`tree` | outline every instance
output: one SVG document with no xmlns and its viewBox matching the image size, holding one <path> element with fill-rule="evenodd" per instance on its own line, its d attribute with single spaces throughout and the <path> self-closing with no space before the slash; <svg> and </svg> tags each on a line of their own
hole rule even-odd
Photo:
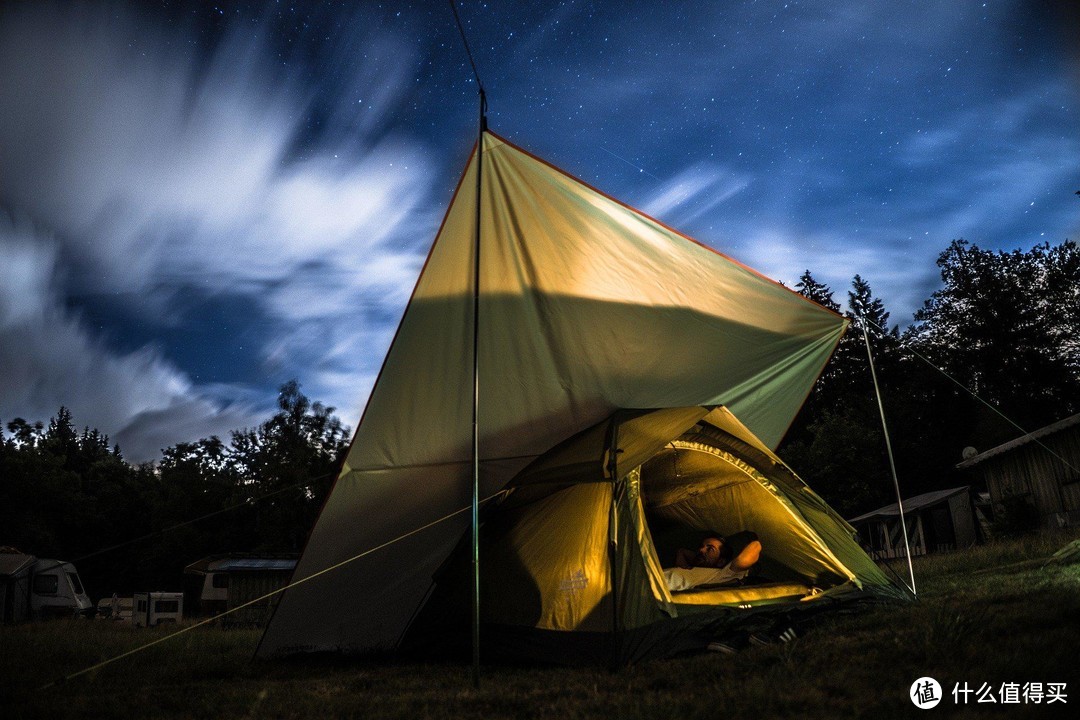
<svg viewBox="0 0 1080 720">
<path fill-rule="evenodd" d="M 930 297 L 916 316 L 916 323 L 904 337 L 959 383 L 1027 429 L 1035 428 L 1080 410 L 1080 354 L 1077 349 L 1080 332 L 1080 258 L 1076 244 L 1068 241 L 1053 247 L 1048 244 L 1037 245 L 1026 252 L 1019 250 L 1008 252 L 984 250 L 963 240 L 955 240 L 936 260 L 944 286 Z M 987 442 L 1000 442 L 1016 435 L 1017 430 L 988 412 L 980 411 L 975 434 Z"/>
<path fill-rule="evenodd" d="M 866 319 L 876 364 L 889 370 L 880 374 L 889 394 L 900 377 L 894 370 L 899 356 L 897 331 L 888 327 L 889 315 L 882 301 L 874 296 L 868 282 L 856 274 L 848 296 L 849 311 L 844 314 L 852 324 L 842 338 L 835 353 L 784 439 L 780 453 L 810 485 L 841 513 L 849 516 L 886 503 L 892 487 L 883 437 L 861 327 L 857 323 Z M 799 292 L 828 308 L 839 312 L 840 307 L 833 298 L 831 289 L 815 280 L 807 270 L 796 286 Z M 896 397 L 905 397 L 903 391 L 895 391 Z"/>
<path fill-rule="evenodd" d="M 266 497 L 257 504 L 256 532 L 260 542 L 260 549 L 297 551 L 301 549 L 348 446 L 348 431 L 333 414 L 334 408 L 311 402 L 300 390 L 299 384 L 294 379 L 280 387 L 278 400 L 279 412 L 255 429 L 233 432 L 230 454 L 235 462 L 240 482 L 252 495 Z"/>
<path fill-rule="evenodd" d="M 13 434 L 10 442 L 14 448 L 26 448 L 31 449 L 36 448 L 41 439 L 42 432 L 44 427 L 42 422 L 38 421 L 32 424 L 21 418 L 16 418 L 8 423 L 8 430 Z"/>
<path fill-rule="evenodd" d="M 139 472 L 110 450 L 107 436 L 96 429 L 85 428 L 80 435 L 75 429 L 71 412 L 62 406 L 46 427 L 40 422 L 30 423 L 20 418 L 7 423 L 13 437 L 3 443 L 4 452 L 0 454 L 0 524 L 7 542 L 35 555 L 73 560 L 93 552 L 92 557 L 79 565 L 89 592 L 96 593 L 111 585 L 115 588 L 120 577 L 131 577 L 130 559 L 139 551 L 116 552 L 111 555 L 93 553 L 150 531 L 149 515 Z"/>
<path fill-rule="evenodd" d="M 177 573 L 194 559 L 216 552 L 246 550 L 252 547 L 251 509 L 243 505 L 247 493 L 238 485 L 239 476 L 227 446 L 216 435 L 193 442 L 179 443 L 163 450 L 153 487 L 152 502 L 155 527 L 171 529 L 160 538 L 161 550 L 156 564 L 173 565 Z M 227 515 L 212 517 L 231 507 Z M 190 521 L 205 517 L 196 524 Z"/>
<path fill-rule="evenodd" d="M 78 434 L 74 427 L 70 410 L 61 405 L 56 416 L 50 420 L 49 425 L 43 436 L 43 449 L 60 459 L 65 468 L 75 463 L 79 450 L 79 443 Z"/>
<path fill-rule="evenodd" d="M 830 287 L 817 281 L 812 275 L 811 271 L 808 268 L 800 277 L 795 286 L 798 293 L 830 310 L 839 313 L 840 307 L 833 297 L 833 293 Z"/>
<path fill-rule="evenodd" d="M 0 432 L 0 524 L 5 542 L 40 556 L 78 560 L 84 583 L 92 597 L 155 587 L 175 586 L 185 565 L 206 554 L 229 551 L 298 550 L 304 541 L 346 449 L 348 431 L 333 414 L 333 409 L 309 400 L 294 381 L 281 386 L 277 413 L 254 430 L 235 431 L 230 445 L 214 436 L 165 448 L 159 463 L 130 466 L 106 434 L 90 426 L 76 432 L 72 413 L 63 406 L 47 425 L 18 418 L 7 423 L 8 434 Z"/>
</svg>

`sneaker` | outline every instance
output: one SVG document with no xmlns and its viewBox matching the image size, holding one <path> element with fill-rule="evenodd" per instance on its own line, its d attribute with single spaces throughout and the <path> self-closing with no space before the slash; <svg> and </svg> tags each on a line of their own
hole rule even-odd
<svg viewBox="0 0 1080 720">
<path fill-rule="evenodd" d="M 797 634 L 793 627 L 788 626 L 781 631 L 777 633 L 756 632 L 751 634 L 749 639 L 752 644 L 759 646 L 766 646 L 776 644 L 789 642 L 797 638 Z"/>
<path fill-rule="evenodd" d="M 793 627 L 789 626 L 780 633 L 777 638 L 778 642 L 784 643 L 793 641 L 793 640 L 797 639 L 798 635 Z"/>
<path fill-rule="evenodd" d="M 730 643 L 722 641 L 714 641 L 707 644 L 706 649 L 710 651 L 724 653 L 722 654 L 735 655 L 739 649 Z"/>
<path fill-rule="evenodd" d="M 752 645 L 759 646 L 766 646 L 774 644 L 776 641 L 770 634 L 763 632 L 755 632 L 750 635 L 749 640 Z"/>
</svg>

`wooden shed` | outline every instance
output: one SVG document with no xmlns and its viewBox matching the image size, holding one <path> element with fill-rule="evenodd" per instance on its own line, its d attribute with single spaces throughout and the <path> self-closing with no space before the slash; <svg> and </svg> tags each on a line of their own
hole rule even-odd
<svg viewBox="0 0 1080 720">
<path fill-rule="evenodd" d="M 184 569 L 187 574 L 200 577 L 199 612 L 205 615 L 216 615 L 227 612 L 220 622 L 227 626 L 265 626 L 280 598 L 280 593 L 274 593 L 287 584 L 296 565 L 296 554 L 274 555 L 225 554 L 210 556 L 192 563 Z"/>
<path fill-rule="evenodd" d="M 973 473 L 985 483 L 996 511 L 1000 512 L 1010 505 L 1020 504 L 1030 508 L 1042 528 L 1057 528 L 1080 525 L 1080 414 L 1076 414 L 964 460 L 956 467 Z"/>
<path fill-rule="evenodd" d="M 904 518 L 907 527 L 908 541 L 913 556 L 952 551 L 958 548 L 966 548 L 984 539 L 971 494 L 968 485 L 923 494 L 903 500 Z M 874 559 L 904 557 L 905 545 L 897 502 L 848 520 L 858 531 L 863 546 Z"/>
</svg>

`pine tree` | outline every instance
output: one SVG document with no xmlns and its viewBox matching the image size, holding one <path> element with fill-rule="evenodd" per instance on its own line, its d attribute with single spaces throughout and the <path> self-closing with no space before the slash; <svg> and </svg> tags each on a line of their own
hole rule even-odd
<svg viewBox="0 0 1080 720">
<path fill-rule="evenodd" d="M 824 307 L 838 313 L 840 312 L 840 306 L 834 299 L 832 290 L 826 285 L 817 281 L 812 275 L 808 268 L 800 277 L 795 286 L 796 290 L 802 295 Z"/>
</svg>

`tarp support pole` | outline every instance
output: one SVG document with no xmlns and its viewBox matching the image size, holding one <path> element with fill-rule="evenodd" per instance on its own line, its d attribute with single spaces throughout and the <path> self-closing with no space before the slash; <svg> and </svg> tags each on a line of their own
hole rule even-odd
<svg viewBox="0 0 1080 720">
<path fill-rule="evenodd" d="M 619 420 L 617 416 L 610 423 L 608 435 L 608 465 L 607 469 L 611 483 L 611 501 L 609 509 L 609 532 L 608 543 L 609 573 L 611 585 L 612 615 L 612 637 L 611 671 L 617 670 L 620 663 L 620 618 L 618 598 L 619 594 L 618 571 L 619 566 L 618 547 L 617 487 L 618 479 L 618 428 Z"/>
<path fill-rule="evenodd" d="M 484 134 L 487 129 L 485 92 L 462 25 L 454 0 L 448 0 L 477 84 L 479 104 L 479 120 L 476 157 L 476 191 L 473 304 L 473 374 L 472 443 L 473 485 L 471 514 L 473 583 L 472 588 L 472 676 L 474 687 L 479 688 L 480 682 L 479 641 L 480 611 L 479 546 L 479 448 L 478 417 L 479 395 L 479 317 L 480 283 L 481 209 L 482 167 Z"/>
<path fill-rule="evenodd" d="M 486 102 L 484 91 L 479 89 L 479 126 L 476 157 L 476 194 L 473 301 L 473 396 L 472 419 L 472 484 L 471 539 L 473 580 L 472 585 L 472 678 L 474 687 L 480 688 L 480 579 L 479 556 L 479 443 L 478 420 L 479 396 L 479 333 L 480 297 L 481 204 L 482 200 L 483 135 L 486 129 Z"/>
<path fill-rule="evenodd" d="M 890 436 L 887 426 L 882 398 L 877 378 L 867 331 L 867 321 L 860 315 L 860 323 L 867 352 L 870 369 L 883 430 L 888 458 L 896 495 L 900 520 L 911 584 L 910 588 L 913 594 L 917 595 L 910 548 L 897 472 L 896 470 Z"/>
</svg>

